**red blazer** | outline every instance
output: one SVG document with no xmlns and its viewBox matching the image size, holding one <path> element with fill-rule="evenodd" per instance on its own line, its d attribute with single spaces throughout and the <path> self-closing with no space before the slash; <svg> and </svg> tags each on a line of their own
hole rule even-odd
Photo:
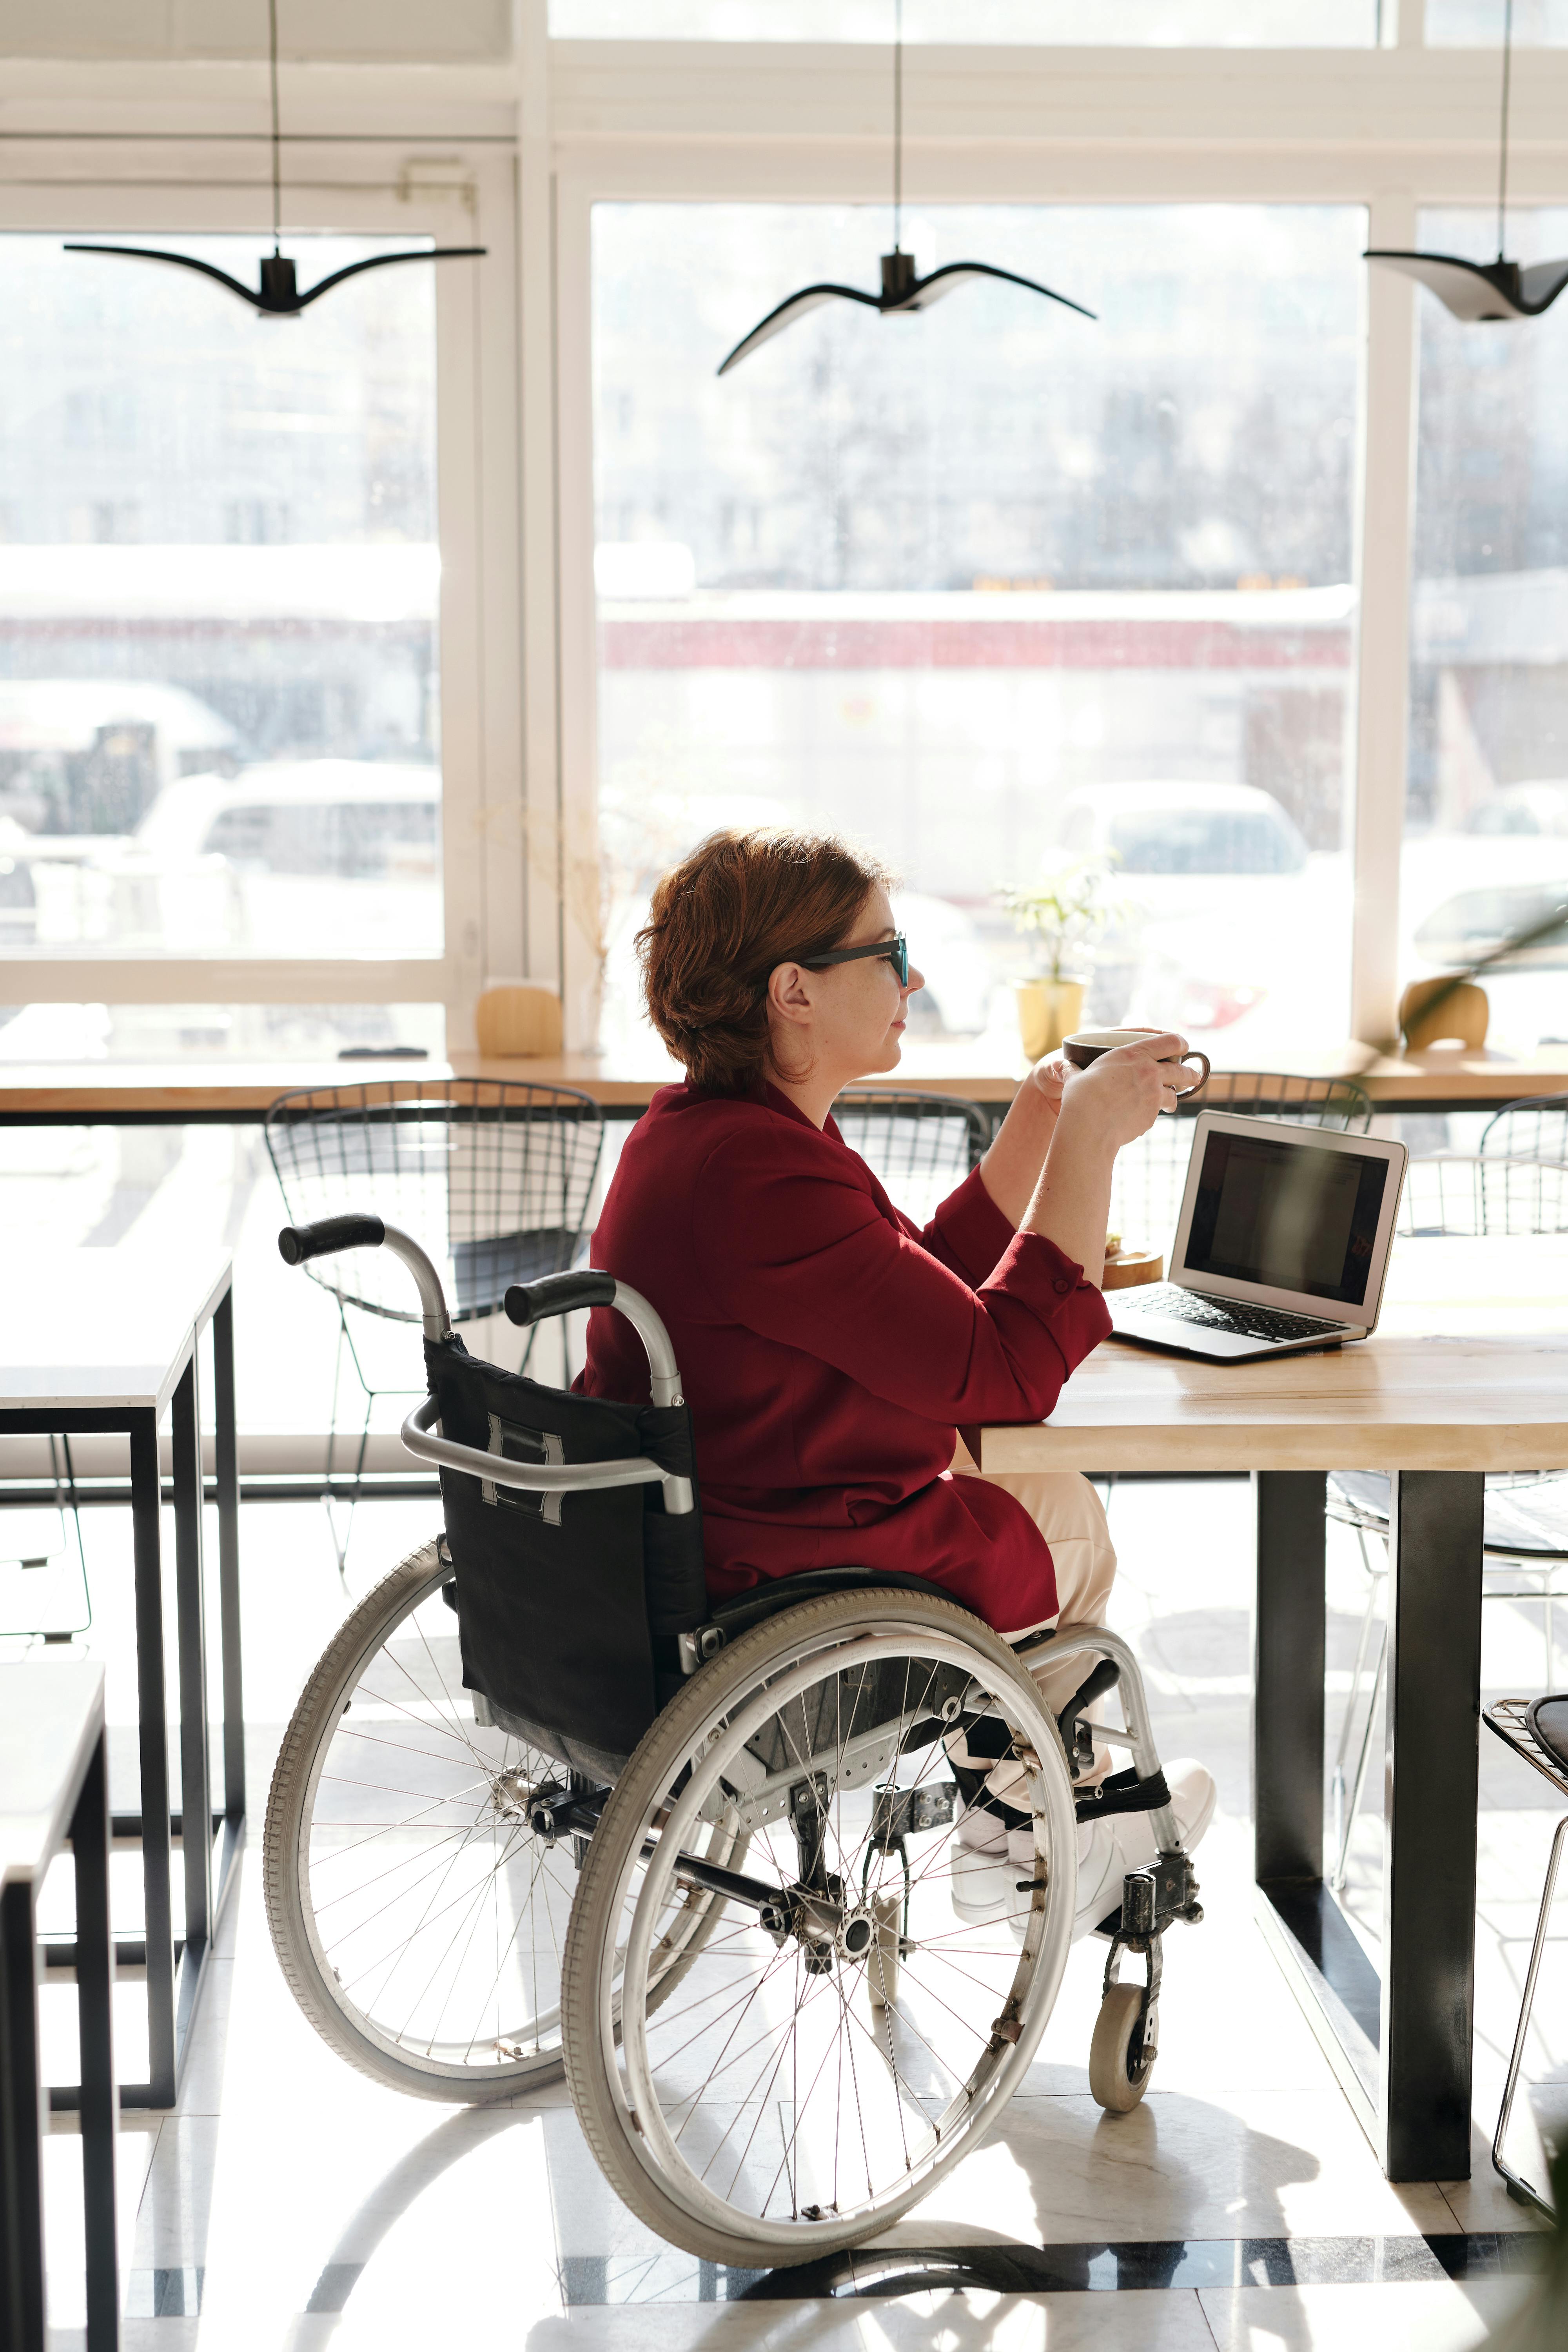
<svg viewBox="0 0 1568 2352">
<path fill-rule="evenodd" d="M 1068 1375 L 1111 1328 L 1101 1295 L 1047 1239 L 1016 1233 L 973 1172 L 943 1204 L 923 1234 L 894 1208 L 866 1162 L 843 1142 L 832 1119 L 822 1132 L 773 1088 L 762 1102 L 708 1096 L 680 1085 L 659 1091 L 626 1142 L 596 1227 L 592 1261 L 645 1294 L 668 1327 L 694 1422 L 710 1592 L 726 1598 L 765 1579 L 832 1564 L 905 1570 L 944 1585 L 1001 1631 L 1025 1629 L 1058 1609 L 1050 1552 L 1027 1511 L 1002 1488 L 950 1472 L 959 1424 L 1037 1422 L 1052 1412 Z M 632 1402 L 647 1398 L 647 1360 L 634 1332 L 612 1309 L 593 1312 L 583 1390 Z"/>
</svg>

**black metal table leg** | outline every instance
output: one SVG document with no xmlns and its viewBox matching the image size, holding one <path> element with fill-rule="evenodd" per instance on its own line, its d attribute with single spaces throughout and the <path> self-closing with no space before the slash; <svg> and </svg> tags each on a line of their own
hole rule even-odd
<svg viewBox="0 0 1568 2352">
<path fill-rule="evenodd" d="M 1405 1471 L 1394 1475 L 1390 1545 L 1384 1950 L 1381 2036 L 1383 2164 L 1390 2179 L 1459 2179 L 1469 2175 L 1480 1665 L 1480 1580 L 1485 1476 L 1478 1472 Z"/>
<path fill-rule="evenodd" d="M 87 2352 L 114 2352 L 119 2339 L 119 2279 L 116 2190 L 116 2144 L 118 2104 L 113 2055 L 112 2009 L 112 1960 L 109 1869 L 110 1845 L 105 1737 L 100 1732 L 70 1823 L 75 1888 L 76 1945 L 86 2267 Z"/>
<path fill-rule="evenodd" d="M 34 1890 L 30 1882 L 17 1881 L 0 1887 L 0 2339 L 22 2352 L 44 2352 L 46 2309 L 42 2217 L 41 2136 Z"/>
<path fill-rule="evenodd" d="M 1257 1596 L 1253 1726 L 1255 1875 L 1262 1885 L 1318 1882 L 1322 1874 L 1324 1718 L 1326 1473 L 1267 1471 L 1255 1474 L 1257 1513 Z"/>
<path fill-rule="evenodd" d="M 208 1746 L 206 1654 L 203 1559 L 203 1483 L 196 1349 L 193 1350 L 172 1399 L 172 1451 L 174 1507 L 181 1740 L 181 1807 L 185 1920 L 175 2047 L 183 2048 L 202 1968 L 210 1946 L 213 1921 L 212 1809 Z"/>
<path fill-rule="evenodd" d="M 239 1596 L 239 1514 L 233 1314 L 233 1293 L 229 1288 L 218 1303 L 212 1318 L 216 1450 L 215 1466 L 217 1495 L 223 1713 L 224 1811 L 232 1832 L 242 1823 L 246 1810 L 245 1751 Z"/>
<path fill-rule="evenodd" d="M 1379 1981 L 1373 1967 L 1323 1880 L 1326 1472 L 1257 1473 L 1257 1598 L 1252 1738 L 1255 1855 L 1261 1927 L 1293 1982 L 1315 2032 L 1369 2133 L 1373 2129 L 1378 2091 Z"/>
<path fill-rule="evenodd" d="M 156 1417 L 151 1412 L 134 1414 L 130 1431 L 139 1712 L 140 1812 L 145 1918 L 146 1985 L 148 2011 L 148 2105 L 173 2107 L 176 2095 L 176 2053 L 174 1964 L 171 1896 L 171 1839 L 161 1548 L 161 1493 Z"/>
</svg>

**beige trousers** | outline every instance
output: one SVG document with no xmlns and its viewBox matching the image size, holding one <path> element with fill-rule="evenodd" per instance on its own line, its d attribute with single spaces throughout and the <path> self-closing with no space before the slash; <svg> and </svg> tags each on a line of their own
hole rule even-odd
<svg viewBox="0 0 1568 2352">
<path fill-rule="evenodd" d="M 961 1441 L 952 1465 L 955 1475 L 988 1475 L 989 1483 L 1005 1489 L 1028 1511 L 1050 1549 L 1055 1568 L 1059 1608 L 1058 1617 L 1042 1622 L 1103 1623 L 1116 1569 L 1116 1557 L 1100 1497 L 1088 1479 L 1076 1473 L 980 1474 Z M 1036 1668 L 1034 1676 L 1053 1713 L 1060 1714 L 1089 1672 L 1093 1659 L 1079 1653 L 1057 1665 Z M 1032 1626 L 1006 1630 L 1008 1640 L 1039 1629 Z"/>
</svg>

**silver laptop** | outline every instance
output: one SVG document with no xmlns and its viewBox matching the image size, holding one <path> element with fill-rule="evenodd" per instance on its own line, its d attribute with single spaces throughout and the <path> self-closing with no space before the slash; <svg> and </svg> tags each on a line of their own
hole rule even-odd
<svg viewBox="0 0 1568 2352">
<path fill-rule="evenodd" d="M 1184 1354 L 1232 1361 L 1322 1348 L 1367 1337 L 1376 1323 L 1407 1154 L 1401 1142 L 1205 1111 L 1198 1118 L 1167 1283 L 1110 1292 L 1106 1299 L 1116 1337 Z"/>
</svg>

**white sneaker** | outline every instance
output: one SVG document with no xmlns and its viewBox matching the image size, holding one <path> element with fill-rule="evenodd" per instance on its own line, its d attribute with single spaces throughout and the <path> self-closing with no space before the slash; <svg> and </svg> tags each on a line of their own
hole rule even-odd
<svg viewBox="0 0 1568 2352">
<path fill-rule="evenodd" d="M 1127 1872 L 1147 1866 L 1157 1858 L 1158 1847 L 1146 1813 L 1119 1814 L 1080 1829 L 1077 1907 L 1073 1940 L 1079 1940 L 1112 1911 L 1120 1912 L 1122 1879 Z M 1197 1761 L 1184 1758 L 1166 1768 L 1166 1778 L 1183 1846 L 1189 1854 L 1197 1847 L 1213 1818 L 1217 1795 L 1212 1775 Z"/>
</svg>

